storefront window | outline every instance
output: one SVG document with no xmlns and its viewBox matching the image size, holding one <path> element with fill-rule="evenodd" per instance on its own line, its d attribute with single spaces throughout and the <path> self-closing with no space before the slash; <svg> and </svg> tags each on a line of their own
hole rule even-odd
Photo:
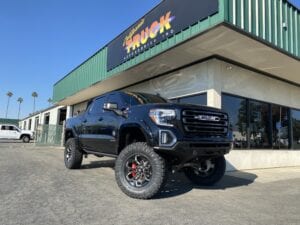
<svg viewBox="0 0 300 225">
<path fill-rule="evenodd" d="M 251 100 L 250 102 L 249 100 L 249 111 L 250 119 L 249 128 L 250 134 L 249 132 L 250 140 L 250 147 L 255 149 L 266 148 L 271 148 L 269 128 L 270 128 L 269 123 L 269 112 L 270 114 L 269 104 Z"/>
<path fill-rule="evenodd" d="M 222 100 L 222 109 L 229 114 L 229 128 L 232 133 L 233 143 L 234 148 L 237 149 L 243 148 L 247 148 L 247 102 L 245 98 L 236 97 L 228 95 L 223 95 Z"/>
<path fill-rule="evenodd" d="M 296 149 L 300 149 L 300 111 L 296 110 L 292 110 L 292 116 L 293 132 L 293 148 Z"/>
<path fill-rule="evenodd" d="M 278 149 L 287 149 L 289 146 L 289 123 L 288 108 L 275 105 L 272 105 L 272 128 L 273 134 L 272 138 L 273 144 L 273 148 Z"/>
<path fill-rule="evenodd" d="M 222 109 L 229 114 L 229 129 L 232 133 L 233 145 L 233 149 L 287 149 L 291 148 L 296 149 L 300 149 L 300 110 L 291 110 L 290 108 L 268 103 L 253 100 L 228 94 L 222 94 Z"/>
<path fill-rule="evenodd" d="M 173 102 L 183 103 L 188 104 L 205 105 L 207 105 L 207 94 L 205 93 L 203 94 L 195 95 L 179 98 L 170 100 Z"/>
</svg>

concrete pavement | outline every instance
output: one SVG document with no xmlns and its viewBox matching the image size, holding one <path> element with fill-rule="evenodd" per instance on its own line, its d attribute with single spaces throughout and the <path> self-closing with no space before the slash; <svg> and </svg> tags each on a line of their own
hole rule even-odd
<svg viewBox="0 0 300 225">
<path fill-rule="evenodd" d="M 244 171 L 227 173 L 223 180 L 216 187 L 206 188 L 193 186 L 182 174 L 171 175 L 166 187 L 155 199 L 145 201 L 128 198 L 119 190 L 114 177 L 114 159 L 90 157 L 84 160 L 82 170 L 66 170 L 63 163 L 63 152 L 60 148 L 35 147 L 29 144 L 0 141 L 0 225 L 42 225 L 76 225 L 101 224 L 106 225 L 133 224 L 153 225 L 160 224 L 164 225 L 171 224 L 206 224 L 221 225 L 230 224 L 259 225 L 274 224 L 279 225 L 283 224 L 292 225 L 300 224 L 300 167 Z"/>
</svg>

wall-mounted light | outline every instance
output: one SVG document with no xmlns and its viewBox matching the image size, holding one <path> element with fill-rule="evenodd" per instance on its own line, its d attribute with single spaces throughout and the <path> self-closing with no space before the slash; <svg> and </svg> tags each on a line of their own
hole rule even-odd
<svg viewBox="0 0 300 225">
<path fill-rule="evenodd" d="M 285 30 L 289 29 L 288 28 L 288 24 L 285 22 L 282 23 L 282 28 Z"/>
<path fill-rule="evenodd" d="M 234 68 L 230 65 L 229 65 L 225 68 L 228 70 L 232 70 Z"/>
</svg>

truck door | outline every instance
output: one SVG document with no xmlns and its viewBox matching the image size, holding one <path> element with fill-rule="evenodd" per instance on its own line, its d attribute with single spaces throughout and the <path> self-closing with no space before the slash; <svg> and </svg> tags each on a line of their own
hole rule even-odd
<svg viewBox="0 0 300 225">
<path fill-rule="evenodd" d="M 9 126 L 9 130 L 8 131 L 10 140 L 11 139 L 19 139 L 20 135 L 20 132 L 18 128 L 14 126 Z"/>
<path fill-rule="evenodd" d="M 101 145 L 103 146 L 103 151 L 108 154 L 117 154 L 118 139 L 117 134 L 118 136 L 118 130 L 120 126 L 120 124 L 124 119 L 125 118 L 121 116 L 116 114 L 116 112 L 108 110 L 105 110 L 103 114 L 103 120 L 102 124 L 103 138 L 101 141 Z M 116 104 L 118 106 L 118 110 L 124 110 L 125 104 L 120 93 L 113 93 L 109 95 L 108 96 L 106 103 Z"/>
<path fill-rule="evenodd" d="M 102 97 L 95 99 L 88 109 L 84 116 L 81 129 L 81 134 L 80 132 L 79 139 L 80 143 L 83 148 L 89 151 L 100 152 L 102 152 L 102 148 L 101 141 L 103 138 L 103 129 L 102 125 L 103 119 L 103 108 L 105 100 L 105 97 Z"/>
</svg>

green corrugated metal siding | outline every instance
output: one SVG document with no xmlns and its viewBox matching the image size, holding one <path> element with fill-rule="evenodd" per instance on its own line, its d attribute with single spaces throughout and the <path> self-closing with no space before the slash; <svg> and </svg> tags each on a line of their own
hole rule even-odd
<svg viewBox="0 0 300 225">
<path fill-rule="evenodd" d="M 225 11 L 230 12 L 225 15 L 225 20 L 251 34 L 267 41 L 276 46 L 284 50 L 288 53 L 297 57 L 300 57 L 300 46 L 299 42 L 300 36 L 300 13 L 298 9 L 285 0 L 225 0 Z M 286 27 L 283 27 L 285 23 Z"/>
<path fill-rule="evenodd" d="M 101 50 L 78 67 L 71 72 L 61 80 L 54 85 L 53 99 L 55 103 L 56 102 L 60 101 L 67 97 L 72 95 L 79 91 L 88 87 L 98 82 L 106 79 L 114 75 L 148 59 L 174 46 L 175 45 L 180 43 L 203 31 L 208 29 L 224 21 L 224 0 L 219 0 L 220 2 L 219 9 L 218 13 L 196 24 L 168 39 L 136 57 L 129 61 L 119 66 L 113 70 L 108 72 L 106 71 L 107 53 L 107 49 L 106 47 Z"/>
<path fill-rule="evenodd" d="M 53 95 L 54 103 L 61 100 L 76 93 L 81 90 L 90 86 L 93 84 L 105 79 L 107 75 L 106 69 L 107 55 L 107 48 L 104 48 L 91 57 L 78 67 L 71 72 L 61 80 L 54 85 L 54 91 Z"/>
<path fill-rule="evenodd" d="M 300 58 L 300 45 L 299 41 L 300 35 L 300 19 L 299 10 L 284 0 L 219 0 L 219 12 L 216 14 L 192 26 L 150 49 L 131 60 L 119 66 L 111 71 L 107 72 L 107 47 L 105 47 L 83 63 L 61 80 L 54 85 L 54 89 L 53 98 L 54 102 L 60 101 L 69 96 L 98 82 L 106 79 L 114 75 L 138 64 L 196 35 L 225 21 L 255 36 L 261 38 L 295 56 Z M 287 23 L 287 30 L 282 27 L 283 21 Z"/>
</svg>

